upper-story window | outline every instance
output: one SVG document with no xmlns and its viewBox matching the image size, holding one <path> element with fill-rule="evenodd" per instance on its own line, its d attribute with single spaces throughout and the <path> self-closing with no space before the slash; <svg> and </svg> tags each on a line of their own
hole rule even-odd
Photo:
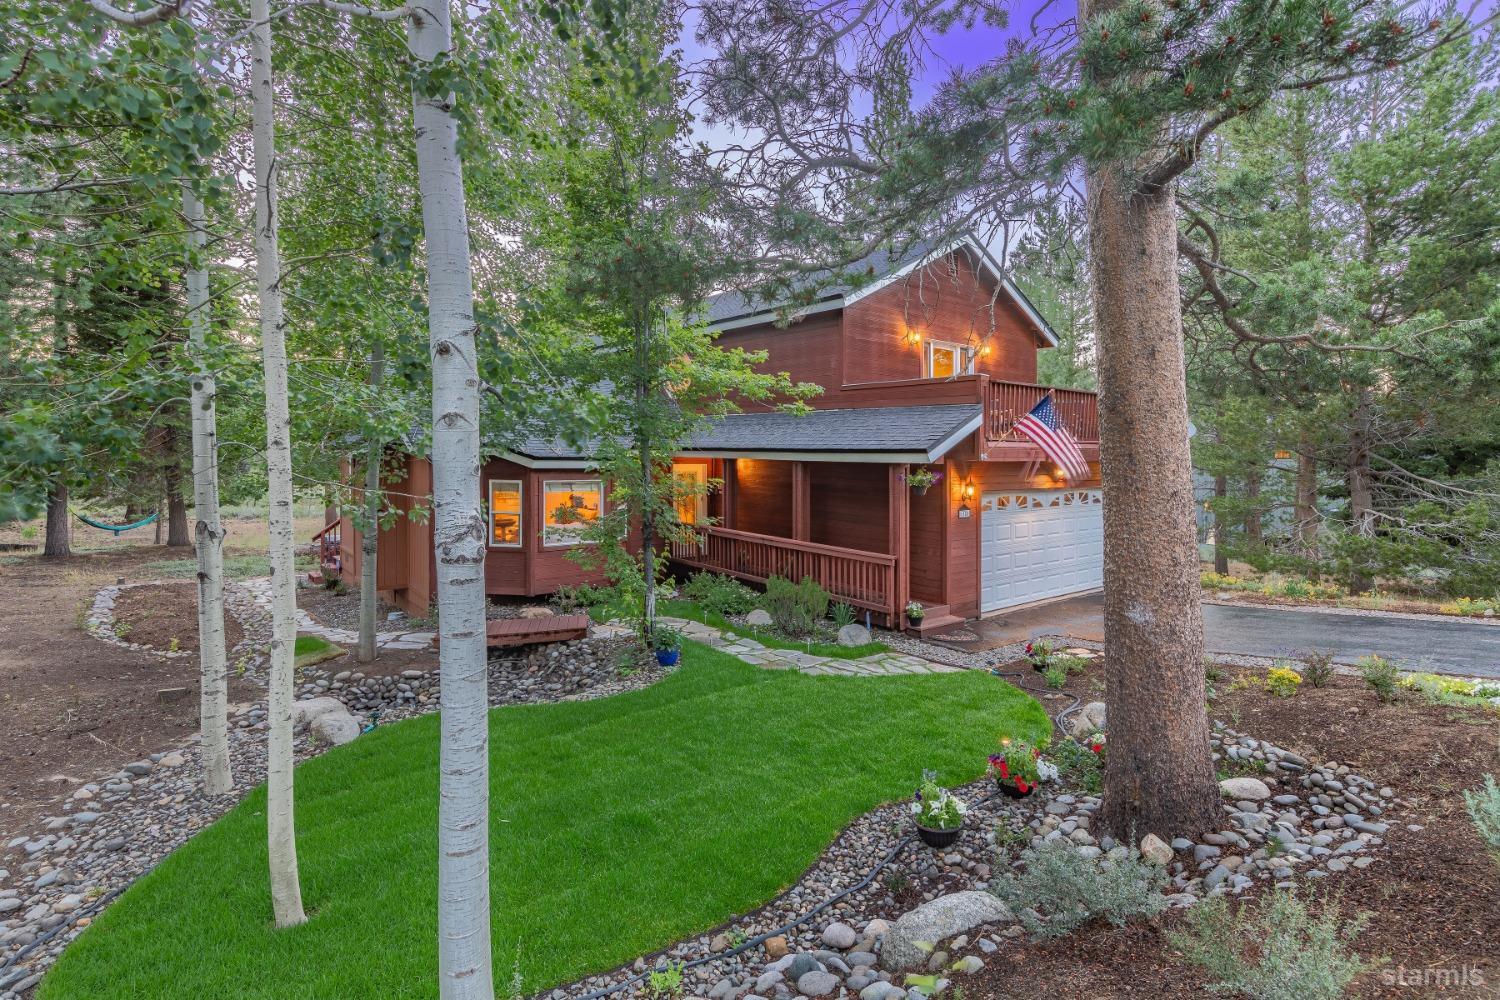
<svg viewBox="0 0 1500 1000">
<path fill-rule="evenodd" d="M 967 375 L 974 374 L 975 357 L 976 352 L 970 347 L 954 343 L 939 341 L 927 341 L 926 358 L 927 378 L 949 378 L 959 375 Z"/>
</svg>

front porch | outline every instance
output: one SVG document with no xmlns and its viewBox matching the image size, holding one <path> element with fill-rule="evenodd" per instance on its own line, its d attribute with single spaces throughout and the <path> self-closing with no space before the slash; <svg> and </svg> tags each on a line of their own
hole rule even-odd
<svg viewBox="0 0 1500 1000">
<path fill-rule="evenodd" d="M 695 527 L 696 541 L 673 543 L 670 558 L 686 567 L 720 573 L 762 585 L 773 575 L 795 580 L 810 576 L 827 590 L 832 598 L 868 612 L 881 624 L 900 628 L 904 606 L 910 599 L 910 489 L 906 483 L 907 464 L 789 461 L 741 458 L 717 461 L 712 473 L 723 481 L 712 505 L 718 524 Z"/>
</svg>

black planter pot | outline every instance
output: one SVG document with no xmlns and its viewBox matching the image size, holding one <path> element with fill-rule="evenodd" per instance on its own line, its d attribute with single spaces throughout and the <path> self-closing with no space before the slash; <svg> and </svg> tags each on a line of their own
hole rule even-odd
<svg viewBox="0 0 1500 1000">
<path fill-rule="evenodd" d="M 941 830 L 929 828 L 917 823 L 917 828 L 920 839 L 930 847 L 937 849 L 949 847 L 957 841 L 962 831 L 962 827 L 949 830 Z"/>
<path fill-rule="evenodd" d="M 918 496 L 925 496 L 930 486 L 913 486 L 913 492 Z"/>
<path fill-rule="evenodd" d="M 1028 797 L 1035 789 L 1035 783 L 1029 784 L 1028 788 L 1024 793 L 1009 779 L 1002 779 L 997 776 L 996 782 L 998 788 L 1001 793 L 1011 798 L 1018 799 Z"/>
</svg>

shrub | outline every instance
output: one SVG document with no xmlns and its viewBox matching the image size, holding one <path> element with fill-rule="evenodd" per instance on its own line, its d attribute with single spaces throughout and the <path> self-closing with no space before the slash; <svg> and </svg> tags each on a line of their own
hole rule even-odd
<svg viewBox="0 0 1500 1000">
<path fill-rule="evenodd" d="M 845 602 L 839 602 L 832 605 L 829 613 L 831 621 L 836 629 L 840 629 L 856 621 L 856 613 L 853 607 Z"/>
<path fill-rule="evenodd" d="M 1400 679 L 1400 671 L 1391 661 L 1377 654 L 1373 654 L 1358 661 L 1358 666 L 1367 685 L 1373 690 L 1381 702 L 1388 703 L 1395 701 L 1398 694 L 1398 683 Z"/>
<path fill-rule="evenodd" d="M 1286 661 L 1278 661 L 1276 665 L 1268 671 L 1265 681 L 1266 688 L 1271 693 L 1279 697 L 1291 697 L 1295 695 L 1303 679 Z"/>
<path fill-rule="evenodd" d="M 683 642 L 681 633 L 671 627 L 657 624 L 652 630 L 650 646 L 653 650 L 665 652 L 679 651 Z"/>
<path fill-rule="evenodd" d="M 783 634 L 794 637 L 810 635 L 814 631 L 817 622 L 827 614 L 830 595 L 810 577 L 804 576 L 800 583 L 793 583 L 788 579 L 773 575 L 767 580 L 764 605 L 774 624 Z"/>
<path fill-rule="evenodd" d="M 1028 642 L 1024 651 L 1024 655 L 1032 667 L 1039 671 L 1044 670 L 1050 663 L 1055 653 L 1056 645 L 1052 640 L 1040 639 L 1033 642 Z"/>
<path fill-rule="evenodd" d="M 1043 669 L 1043 676 L 1048 687 L 1056 689 L 1064 688 L 1068 678 L 1068 671 L 1061 659 L 1055 659 Z"/>
<path fill-rule="evenodd" d="M 1104 762 L 1104 745 L 1099 743 L 1086 745 L 1071 739 L 1063 739 L 1049 747 L 1049 755 L 1067 778 L 1069 784 L 1075 785 L 1088 794 L 1097 794 L 1101 793 Z"/>
<path fill-rule="evenodd" d="M 1471 791 L 1464 791 L 1464 798 L 1472 822 L 1476 830 L 1498 862 L 1500 862 L 1500 789 L 1493 775 L 1486 774 L 1484 788 Z"/>
<path fill-rule="evenodd" d="M 693 575 L 682 589 L 683 596 L 699 605 L 707 611 L 722 616 L 744 614 L 754 608 L 756 595 L 748 586 L 728 576 L 706 572 L 700 572 Z"/>
<path fill-rule="evenodd" d="M 1460 597 L 1453 601 L 1444 603 L 1439 606 L 1439 612 L 1446 614 L 1471 616 L 1500 614 L 1500 598 L 1480 598 Z"/>
<path fill-rule="evenodd" d="M 1303 678 L 1315 688 L 1324 688 L 1330 683 L 1334 674 L 1333 665 L 1334 651 L 1310 650 L 1299 655 L 1303 667 L 1302 672 Z"/>
<path fill-rule="evenodd" d="M 1071 843 L 1054 841 L 1027 848 L 1020 857 L 1024 867 L 1020 873 L 1010 872 L 996 879 L 991 890 L 1017 915 L 1025 928 L 1037 939 L 1063 936 L 1093 918 L 1104 918 L 1117 927 L 1134 917 L 1155 915 L 1168 905 L 1159 890 L 1166 880 L 1164 871 L 1142 860 L 1136 851 L 1121 859 L 1086 858 Z"/>
<path fill-rule="evenodd" d="M 1242 581 L 1237 577 L 1210 571 L 1201 573 L 1200 578 L 1201 586 L 1211 589 L 1228 589 L 1238 587 Z"/>
<path fill-rule="evenodd" d="M 669 963 L 663 967 L 653 970 L 649 975 L 647 983 L 647 990 L 653 997 L 666 998 L 680 996 L 682 991 L 684 963 Z"/>
<path fill-rule="evenodd" d="M 1235 993 L 1258 1000 L 1336 1000 L 1355 977 L 1373 967 L 1349 947 L 1368 922 L 1366 913 L 1345 921 L 1336 903 L 1326 903 L 1315 917 L 1294 893 L 1279 890 L 1257 905 L 1245 904 L 1235 914 L 1222 896 L 1200 903 L 1189 910 L 1187 931 L 1168 933 L 1172 943 L 1190 961 L 1216 977 L 1215 991 Z"/>
<path fill-rule="evenodd" d="M 1055 662 L 1060 665 L 1069 674 L 1080 674 L 1086 671 L 1088 660 L 1083 657 L 1071 655 L 1062 655 L 1057 657 Z"/>
</svg>

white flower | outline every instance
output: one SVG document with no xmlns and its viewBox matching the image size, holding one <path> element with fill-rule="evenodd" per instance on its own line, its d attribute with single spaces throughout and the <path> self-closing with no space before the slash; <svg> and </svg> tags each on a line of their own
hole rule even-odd
<svg viewBox="0 0 1500 1000">
<path fill-rule="evenodd" d="M 1043 782 L 1049 782 L 1056 781 L 1059 776 L 1059 770 L 1055 765 L 1045 760 L 1037 760 L 1037 767 L 1039 780 Z"/>
</svg>

